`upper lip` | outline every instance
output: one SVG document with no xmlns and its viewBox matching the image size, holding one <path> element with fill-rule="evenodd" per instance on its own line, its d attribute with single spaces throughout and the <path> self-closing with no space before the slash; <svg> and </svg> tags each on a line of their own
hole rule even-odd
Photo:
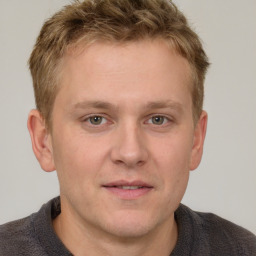
<svg viewBox="0 0 256 256">
<path fill-rule="evenodd" d="M 130 181 L 122 180 L 119 180 L 115 181 L 103 184 L 103 187 L 111 187 L 128 186 L 135 186 L 144 187 L 153 188 L 153 186 L 145 182 L 138 180 Z"/>
</svg>

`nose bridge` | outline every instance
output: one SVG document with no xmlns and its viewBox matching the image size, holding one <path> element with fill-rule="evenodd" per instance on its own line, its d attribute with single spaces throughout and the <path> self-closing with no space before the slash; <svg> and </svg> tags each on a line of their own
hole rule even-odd
<svg viewBox="0 0 256 256">
<path fill-rule="evenodd" d="M 119 163 L 123 163 L 127 166 L 132 167 L 137 165 L 142 164 L 147 160 L 147 153 L 144 136 L 143 137 L 142 131 L 140 126 L 137 122 L 133 120 L 129 120 L 124 123 L 120 124 L 116 132 L 116 140 L 115 144 L 113 148 L 112 156 L 114 161 Z"/>
</svg>

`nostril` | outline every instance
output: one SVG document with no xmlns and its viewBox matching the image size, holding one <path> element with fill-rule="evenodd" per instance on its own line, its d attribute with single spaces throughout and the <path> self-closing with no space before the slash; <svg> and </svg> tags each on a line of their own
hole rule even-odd
<svg viewBox="0 0 256 256">
<path fill-rule="evenodd" d="M 116 164 L 121 164 L 125 165 L 129 167 L 141 166 L 147 161 L 148 155 L 147 150 L 144 145 L 146 145 L 144 140 L 145 138 L 143 137 L 138 129 L 137 124 L 131 124 L 133 125 L 125 124 L 122 130 L 120 127 L 119 134 L 117 130 L 117 133 L 115 139 L 115 141 L 113 141 L 113 147 L 111 150 L 111 157 L 112 161 Z"/>
<path fill-rule="evenodd" d="M 145 164 L 145 161 L 138 161 L 137 166 L 141 166 Z"/>
</svg>

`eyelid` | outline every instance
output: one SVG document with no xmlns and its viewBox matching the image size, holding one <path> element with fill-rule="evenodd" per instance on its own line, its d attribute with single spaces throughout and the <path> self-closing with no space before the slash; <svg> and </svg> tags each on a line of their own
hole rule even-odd
<svg viewBox="0 0 256 256">
<path fill-rule="evenodd" d="M 106 115 L 107 114 L 101 113 L 90 113 L 92 114 L 87 114 L 81 117 L 81 120 L 84 121 L 92 117 L 96 117 L 97 116 L 98 117 L 107 118 Z"/>
<path fill-rule="evenodd" d="M 110 118 L 107 117 L 106 114 L 100 113 L 92 113 L 94 114 L 89 114 L 85 116 L 82 117 L 81 120 L 83 123 L 88 123 L 88 126 L 97 128 L 97 126 L 99 127 L 98 128 L 103 126 L 107 124 L 109 121 L 110 123 Z M 89 119 L 93 117 L 102 117 L 100 118 L 107 120 L 103 123 L 98 125 L 94 125 L 95 124 L 90 123 Z"/>
<path fill-rule="evenodd" d="M 104 113 L 92 113 L 86 115 L 81 118 L 81 122 L 83 123 L 87 123 L 86 127 L 96 128 L 100 128 L 106 125 L 110 125 L 116 122 L 106 114 Z M 154 126 L 159 127 L 164 127 L 169 125 L 175 121 L 173 117 L 167 114 L 161 114 L 155 113 L 149 115 L 144 119 L 143 123 Z M 102 124 L 97 125 L 93 124 L 90 123 L 89 120 L 92 117 L 101 117 L 107 120 Z M 160 124 L 158 125 L 148 121 L 154 117 L 163 117 L 165 120 L 163 124 Z"/>
<path fill-rule="evenodd" d="M 153 118 L 156 117 L 163 117 L 166 121 L 167 119 L 167 121 L 160 125 L 156 125 L 151 122 L 150 124 L 157 126 L 163 126 L 171 122 L 173 122 L 173 118 L 165 114 L 152 114 L 148 116 L 146 120 L 146 123 L 150 123 L 148 121 Z"/>
</svg>

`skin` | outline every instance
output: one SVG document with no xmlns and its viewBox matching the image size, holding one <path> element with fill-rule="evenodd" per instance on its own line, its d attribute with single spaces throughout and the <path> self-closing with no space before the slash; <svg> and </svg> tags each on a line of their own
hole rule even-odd
<svg viewBox="0 0 256 256">
<path fill-rule="evenodd" d="M 62 212 L 53 222 L 56 233 L 71 252 L 76 255 L 169 255 L 177 242 L 178 230 L 174 218 L 174 212 L 178 207 L 186 189 L 190 171 L 198 166 L 202 156 L 207 120 L 207 114 L 203 111 L 197 123 L 193 123 L 191 89 L 192 83 L 190 67 L 186 59 L 180 56 L 163 41 L 159 39 L 150 41 L 146 40 L 124 44 L 96 43 L 82 50 L 66 54 L 63 61 L 61 85 L 53 107 L 51 132 L 47 131 L 42 118 L 37 110 L 32 110 L 29 116 L 28 125 L 35 154 L 42 167 L 45 171 L 57 170 L 60 186 Z M 147 183 L 146 188 L 132 190 L 122 189 L 112 190 L 107 185 L 121 181 L 128 185 L 132 182 Z"/>
</svg>

